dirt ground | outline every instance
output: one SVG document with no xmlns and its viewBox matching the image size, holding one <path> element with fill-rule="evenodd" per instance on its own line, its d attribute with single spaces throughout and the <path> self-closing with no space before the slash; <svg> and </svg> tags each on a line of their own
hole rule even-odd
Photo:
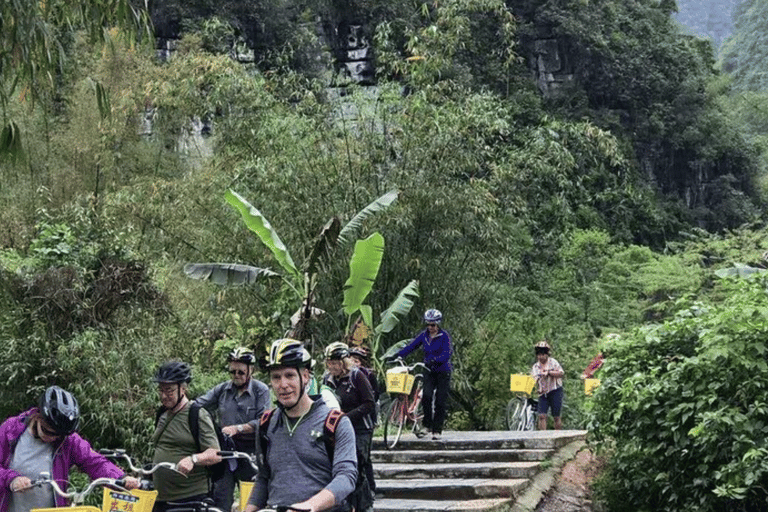
<svg viewBox="0 0 768 512">
<path fill-rule="evenodd" d="M 578 453 L 574 459 L 570 461 L 564 466 L 553 487 L 542 500 L 536 509 L 536 512 L 598 512 L 602 509 L 597 504 L 593 503 L 591 481 L 599 474 L 603 467 L 601 459 L 593 455 L 591 451 L 585 448 Z"/>
</svg>

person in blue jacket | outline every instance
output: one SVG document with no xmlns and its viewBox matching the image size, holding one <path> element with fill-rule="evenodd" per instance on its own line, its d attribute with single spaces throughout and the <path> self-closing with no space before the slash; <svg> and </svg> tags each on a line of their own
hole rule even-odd
<svg viewBox="0 0 768 512">
<path fill-rule="evenodd" d="M 440 327 L 443 317 L 441 312 L 436 309 L 430 309 L 425 312 L 423 320 L 427 328 L 407 345 L 393 356 L 393 358 L 403 358 L 421 346 L 424 352 L 424 363 L 428 369 L 424 374 L 423 401 L 422 401 L 424 413 L 423 424 L 426 430 L 432 432 L 432 439 L 437 440 L 441 438 L 443 427 L 446 417 L 446 404 L 449 392 L 452 367 L 450 360 L 452 351 L 452 344 L 450 335 Z"/>
</svg>

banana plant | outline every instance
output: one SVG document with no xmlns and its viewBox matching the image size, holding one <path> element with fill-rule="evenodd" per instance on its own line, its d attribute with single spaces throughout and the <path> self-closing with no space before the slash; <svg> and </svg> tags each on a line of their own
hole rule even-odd
<svg viewBox="0 0 768 512">
<path fill-rule="evenodd" d="M 299 309 L 292 317 L 290 329 L 286 335 L 303 341 L 310 338 L 309 321 L 323 312 L 314 307 L 315 291 L 317 284 L 317 278 L 322 262 L 327 260 L 337 246 L 347 246 L 357 235 L 366 219 L 390 206 L 397 198 L 398 192 L 394 190 L 386 193 L 361 210 L 342 229 L 340 220 L 336 217 L 330 219 L 315 240 L 310 254 L 301 269 L 295 264 L 288 250 L 276 231 L 262 213 L 236 192 L 229 190 L 225 195 L 226 201 L 238 211 L 247 227 L 258 236 L 259 240 L 269 249 L 283 271 L 276 271 L 269 268 L 243 264 L 223 263 L 190 263 L 183 268 L 187 276 L 191 278 L 211 281 L 221 286 L 253 284 L 267 278 L 281 278 L 302 303 Z M 360 258 L 353 254 L 353 258 L 359 262 Z"/>
<path fill-rule="evenodd" d="M 378 323 L 371 332 L 369 326 L 373 325 L 371 307 L 361 303 L 365 299 L 358 300 L 361 317 L 347 332 L 351 333 L 346 338 L 351 345 L 359 345 L 372 334 L 370 345 L 370 351 L 373 356 L 372 361 L 378 373 L 383 373 L 381 361 L 376 355 L 380 353 L 382 336 L 392 331 L 400 322 L 403 317 L 409 313 L 414 304 L 413 299 L 419 296 L 418 281 L 413 279 L 402 289 L 386 310 L 382 312 Z M 351 301 L 348 302 L 345 295 L 345 313 L 351 316 L 357 311 L 351 307 L 347 309 L 347 304 L 351 305 Z M 410 340 L 402 340 L 395 345 L 400 348 Z M 395 352 L 391 346 L 384 355 Z M 353 279 L 351 274 L 348 283 Z"/>
</svg>

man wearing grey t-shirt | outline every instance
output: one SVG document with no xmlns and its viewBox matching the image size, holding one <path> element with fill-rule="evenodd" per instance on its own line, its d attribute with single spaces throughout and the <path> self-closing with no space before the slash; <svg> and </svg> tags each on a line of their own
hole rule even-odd
<svg viewBox="0 0 768 512">
<path fill-rule="evenodd" d="M 271 384 L 279 405 L 269 418 L 266 428 L 266 450 L 261 449 L 258 475 L 245 512 L 253 512 L 266 506 L 290 506 L 315 512 L 326 510 L 337 512 L 349 510 L 345 499 L 354 489 L 357 476 L 357 465 L 354 430 L 348 418 L 342 415 L 336 427 L 333 457 L 328 454 L 323 436 L 325 422 L 331 409 L 320 399 L 314 400 L 305 392 L 310 379 L 311 356 L 299 341 L 281 338 L 272 344 L 267 365 Z"/>
</svg>

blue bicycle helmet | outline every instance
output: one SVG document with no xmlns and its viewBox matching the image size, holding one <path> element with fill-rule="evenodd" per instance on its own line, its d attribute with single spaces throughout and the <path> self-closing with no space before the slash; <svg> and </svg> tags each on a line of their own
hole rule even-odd
<svg viewBox="0 0 768 512">
<path fill-rule="evenodd" d="M 442 314 L 439 310 L 435 309 L 428 309 L 424 314 L 423 319 L 424 323 L 431 323 L 440 324 L 443 318 Z"/>
</svg>

